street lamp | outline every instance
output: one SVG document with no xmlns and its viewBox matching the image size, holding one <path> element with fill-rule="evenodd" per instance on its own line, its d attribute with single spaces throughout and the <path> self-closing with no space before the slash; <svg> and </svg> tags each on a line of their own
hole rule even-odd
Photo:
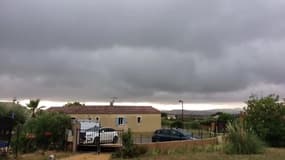
<svg viewBox="0 0 285 160">
<path fill-rule="evenodd" d="M 181 118 L 182 116 L 182 121 L 184 121 L 184 115 L 183 102 L 184 104 L 183 100 L 180 100 L 177 102 L 181 103 L 182 107 L 182 113 Z"/>
</svg>

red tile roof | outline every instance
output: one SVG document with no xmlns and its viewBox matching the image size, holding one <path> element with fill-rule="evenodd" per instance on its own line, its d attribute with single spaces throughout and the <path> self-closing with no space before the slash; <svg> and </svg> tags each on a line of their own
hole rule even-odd
<svg viewBox="0 0 285 160">
<path fill-rule="evenodd" d="M 52 107 L 46 110 L 53 112 L 62 112 L 68 114 L 160 114 L 160 111 L 150 106 L 74 106 L 70 107 Z"/>
</svg>

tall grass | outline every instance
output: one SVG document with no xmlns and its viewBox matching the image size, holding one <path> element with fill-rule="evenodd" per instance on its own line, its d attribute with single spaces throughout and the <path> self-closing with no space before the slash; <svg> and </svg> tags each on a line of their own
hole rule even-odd
<svg viewBox="0 0 285 160">
<path fill-rule="evenodd" d="M 226 144 L 224 149 L 225 153 L 232 154 L 254 154 L 263 153 L 264 151 L 264 144 L 256 135 L 245 129 L 241 123 L 236 122 L 232 122 L 227 125 L 227 129 L 228 133 Z"/>
</svg>

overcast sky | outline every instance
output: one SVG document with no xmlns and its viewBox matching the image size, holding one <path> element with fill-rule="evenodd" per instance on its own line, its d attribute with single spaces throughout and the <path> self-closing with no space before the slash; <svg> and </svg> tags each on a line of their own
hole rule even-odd
<svg viewBox="0 0 285 160">
<path fill-rule="evenodd" d="M 177 103 L 177 99 L 182 99 L 187 102 L 244 102 L 250 94 L 266 95 L 270 93 L 276 93 L 285 98 L 285 0 L 252 0 L 248 1 L 226 0 L 139 0 L 116 0 L 112 1 L 92 0 L 47 0 L 43 1 L 33 0 L 0 0 L 0 98 L 38 98 L 52 100 L 109 101 L 110 97 L 117 96 L 119 101 L 130 102 Z"/>
</svg>

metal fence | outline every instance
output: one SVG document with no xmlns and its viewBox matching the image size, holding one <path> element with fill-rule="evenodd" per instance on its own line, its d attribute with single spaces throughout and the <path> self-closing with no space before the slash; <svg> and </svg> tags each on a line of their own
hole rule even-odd
<svg viewBox="0 0 285 160">
<path fill-rule="evenodd" d="M 78 145 L 82 146 L 106 145 L 122 145 L 122 138 L 124 131 L 122 130 L 115 130 L 111 128 L 98 128 L 94 129 L 79 129 L 78 132 L 78 139 L 79 137 L 78 143 L 79 141 Z M 152 133 L 133 133 L 132 138 L 133 136 L 133 142 L 136 144 L 140 144 L 151 143 L 152 141 Z"/>
<path fill-rule="evenodd" d="M 124 131 L 122 130 L 117 130 L 110 128 L 105 128 L 93 127 L 95 128 L 85 129 L 79 129 L 78 132 L 79 136 L 78 144 L 82 146 L 103 145 L 107 146 L 122 145 L 122 138 Z M 153 133 L 133 133 L 132 135 L 134 144 L 143 144 L 152 143 L 152 139 Z M 212 133 L 208 131 L 202 130 L 183 130 L 188 133 L 193 137 L 197 139 L 202 139 L 217 136 Z"/>
</svg>

